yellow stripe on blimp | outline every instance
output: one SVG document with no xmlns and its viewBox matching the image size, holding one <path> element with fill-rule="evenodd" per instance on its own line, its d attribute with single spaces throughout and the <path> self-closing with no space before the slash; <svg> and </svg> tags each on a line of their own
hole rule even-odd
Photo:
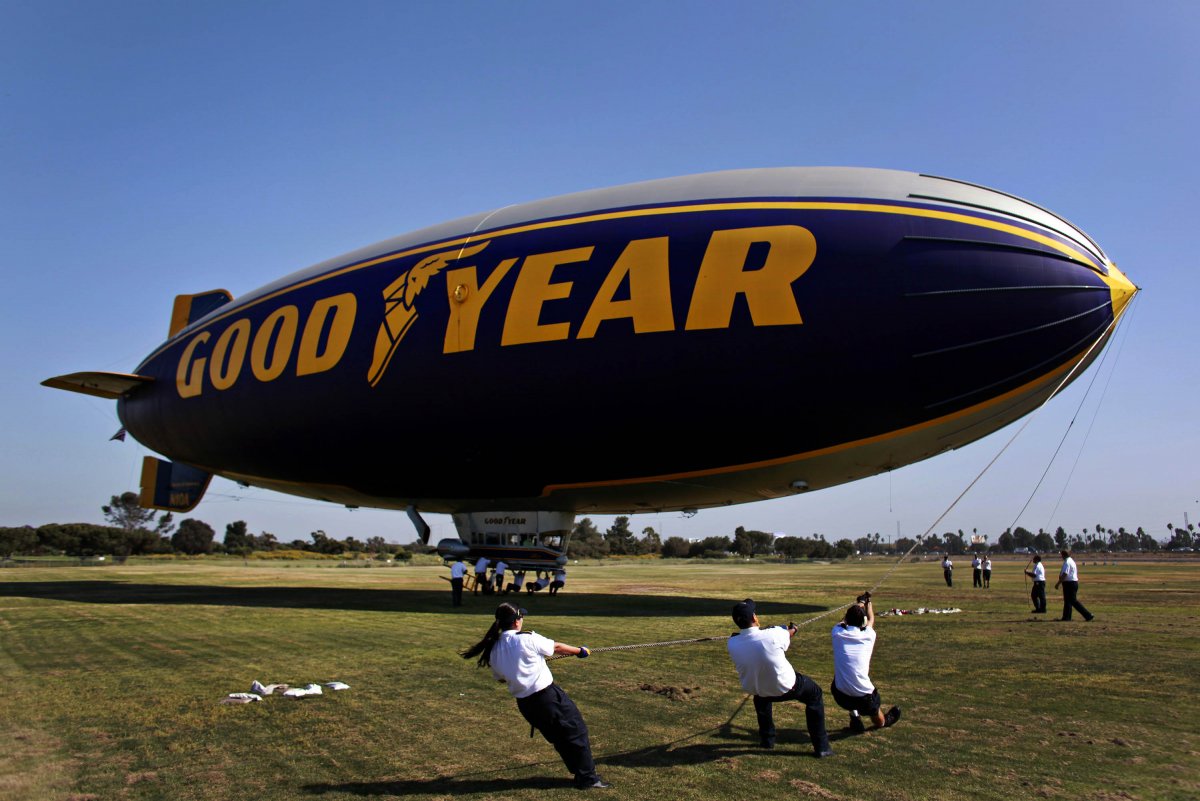
<svg viewBox="0 0 1200 801">
<path fill-rule="evenodd" d="M 758 210 L 801 210 L 842 211 L 900 215 L 944 220 L 991 229 L 1040 243 L 1102 274 L 1101 267 L 1088 255 L 1053 238 L 1014 225 L 953 212 L 876 203 L 801 201 L 748 201 L 742 202 L 707 203 L 606 212 L 519 225 L 483 233 L 474 232 L 455 239 L 443 240 L 346 266 L 281 289 L 231 309 L 210 320 L 209 325 L 283 295 L 360 270 L 408 257 L 459 246 L 466 246 L 473 241 L 503 237 L 536 231 L 620 219 L 709 212 Z M 149 361 L 171 345 L 167 342 L 144 360 Z"/>
</svg>

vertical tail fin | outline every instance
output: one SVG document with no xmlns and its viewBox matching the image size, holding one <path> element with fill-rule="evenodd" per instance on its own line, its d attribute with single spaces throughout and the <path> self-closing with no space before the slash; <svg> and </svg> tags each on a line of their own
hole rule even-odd
<svg viewBox="0 0 1200 801">
<path fill-rule="evenodd" d="M 143 461 L 139 502 L 142 507 L 181 512 L 191 511 L 199 503 L 207 488 L 212 477 L 211 473 L 184 464 L 168 462 L 148 455 Z"/>
</svg>

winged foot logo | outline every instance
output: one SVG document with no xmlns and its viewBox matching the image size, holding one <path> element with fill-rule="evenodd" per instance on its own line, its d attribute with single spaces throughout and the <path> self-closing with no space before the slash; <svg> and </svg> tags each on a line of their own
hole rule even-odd
<svg viewBox="0 0 1200 801">
<path fill-rule="evenodd" d="M 379 383 L 398 347 L 418 316 L 415 306 L 416 297 L 426 288 L 430 280 L 454 261 L 472 256 L 483 250 L 490 243 L 486 241 L 479 244 L 428 256 L 403 273 L 383 290 L 384 318 L 377 333 L 372 361 L 368 373 L 368 382 L 373 387 Z"/>
</svg>

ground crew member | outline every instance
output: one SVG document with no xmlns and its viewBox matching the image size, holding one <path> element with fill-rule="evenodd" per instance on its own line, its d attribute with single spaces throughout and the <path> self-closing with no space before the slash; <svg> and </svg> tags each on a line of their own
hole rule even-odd
<svg viewBox="0 0 1200 801">
<path fill-rule="evenodd" d="M 975 554 L 972 561 L 973 583 L 973 587 L 979 588 L 982 587 L 982 561 L 979 555 Z"/>
<path fill-rule="evenodd" d="M 490 561 L 488 557 L 480 557 L 474 566 L 475 580 L 475 584 L 473 590 L 474 595 L 480 592 L 487 593 L 487 568 Z"/>
<path fill-rule="evenodd" d="M 943 571 L 945 583 L 948 587 L 952 587 L 952 576 L 953 564 L 948 554 L 944 558 L 941 564 Z"/>
<path fill-rule="evenodd" d="M 452 605 L 458 607 L 462 605 L 463 584 L 466 570 L 465 564 L 460 560 L 456 560 L 451 567 L 451 573 Z"/>
<path fill-rule="evenodd" d="M 1028 570 L 1023 571 L 1032 579 L 1031 599 L 1034 605 L 1033 614 L 1039 614 L 1046 613 L 1047 609 L 1045 568 L 1039 555 L 1035 555 L 1032 559 L 1034 565 L 1032 571 Z"/>
<path fill-rule="evenodd" d="M 861 715 L 870 716 L 876 729 L 893 725 L 900 719 L 901 713 L 899 706 L 894 706 L 885 714 L 881 711 L 880 694 L 869 678 L 870 662 L 876 640 L 875 617 L 869 593 L 864 593 L 845 613 L 843 621 L 832 628 L 832 639 L 834 666 L 834 679 L 830 687 L 831 693 L 840 707 L 849 711 L 851 732 L 860 733 L 866 731 Z"/>
<path fill-rule="evenodd" d="M 1072 617 L 1072 610 L 1076 608 L 1083 616 L 1086 621 L 1091 621 L 1094 616 L 1077 600 L 1078 586 L 1078 570 L 1075 562 L 1071 557 L 1068 551 L 1064 549 L 1060 553 L 1063 563 L 1055 589 L 1062 587 L 1063 597 L 1063 608 L 1062 621 L 1070 621 Z"/>
<path fill-rule="evenodd" d="M 585 658 L 590 654 L 585 646 L 573 646 L 553 641 L 531 631 L 522 631 L 526 610 L 509 603 L 502 603 L 496 609 L 495 620 L 481 641 L 461 654 L 464 658 L 478 657 L 478 666 L 491 668 L 494 677 L 507 685 L 525 719 L 555 747 L 568 770 L 574 774 L 574 786 L 579 789 L 607 788 L 611 786 L 596 773 L 587 727 L 577 707 L 562 688 L 555 684 L 545 658 L 554 654 L 567 654 Z"/>
<path fill-rule="evenodd" d="M 805 704 L 807 728 L 815 756 L 820 758 L 833 756 L 826 730 L 822 692 L 819 686 L 808 677 L 797 674 L 784 655 L 797 628 L 793 625 L 760 629 L 754 600 L 747 599 L 733 606 L 732 617 L 740 631 L 728 640 L 727 647 L 738 673 L 743 690 L 752 694 L 759 727 L 760 745 L 768 749 L 774 748 L 776 737 L 772 706 L 777 702 L 796 700 Z"/>
</svg>

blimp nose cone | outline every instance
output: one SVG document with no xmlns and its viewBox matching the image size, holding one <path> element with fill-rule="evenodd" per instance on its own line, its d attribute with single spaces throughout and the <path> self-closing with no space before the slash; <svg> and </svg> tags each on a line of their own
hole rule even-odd
<svg viewBox="0 0 1200 801">
<path fill-rule="evenodd" d="M 1125 308 L 1139 289 L 1117 268 L 1116 264 L 1110 261 L 1107 265 L 1108 275 L 1104 282 L 1109 286 L 1113 313 L 1113 317 L 1119 317 L 1123 312 Z"/>
</svg>

